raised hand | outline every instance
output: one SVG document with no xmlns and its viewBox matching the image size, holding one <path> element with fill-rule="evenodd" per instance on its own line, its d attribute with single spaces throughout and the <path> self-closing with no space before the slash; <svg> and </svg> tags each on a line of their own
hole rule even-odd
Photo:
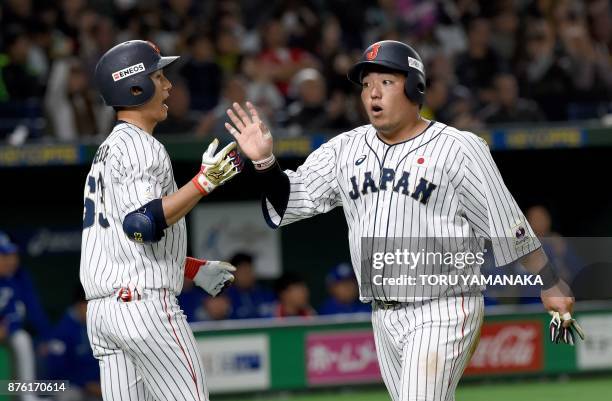
<svg viewBox="0 0 612 401">
<path fill-rule="evenodd" d="M 258 113 L 252 103 L 247 102 L 246 106 L 249 112 L 248 114 L 238 103 L 233 103 L 232 108 L 228 109 L 227 113 L 233 124 L 226 123 L 225 126 L 228 131 L 235 139 L 244 155 L 254 161 L 259 161 L 271 157 L 273 149 L 273 139 L 269 130 L 259 117 Z"/>
</svg>

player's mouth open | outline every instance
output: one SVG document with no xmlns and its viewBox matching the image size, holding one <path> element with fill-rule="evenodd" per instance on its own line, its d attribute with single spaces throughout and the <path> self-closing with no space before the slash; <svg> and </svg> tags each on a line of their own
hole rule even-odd
<svg viewBox="0 0 612 401">
<path fill-rule="evenodd" d="M 162 107 L 166 109 L 167 110 L 168 110 L 168 106 L 165 101 L 166 101 L 169 96 L 169 95 L 165 96 L 164 96 L 162 100 Z"/>
<path fill-rule="evenodd" d="M 371 107 L 372 115 L 376 117 L 381 115 L 383 110 L 383 108 L 377 105 L 374 105 Z"/>
</svg>

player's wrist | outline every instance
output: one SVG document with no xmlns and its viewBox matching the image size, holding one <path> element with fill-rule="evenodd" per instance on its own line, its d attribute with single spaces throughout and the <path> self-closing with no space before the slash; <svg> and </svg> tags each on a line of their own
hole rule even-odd
<svg viewBox="0 0 612 401">
<path fill-rule="evenodd" d="M 548 290 L 557 285 L 560 281 L 560 277 L 556 273 L 553 265 L 549 260 L 545 266 L 540 269 L 537 274 L 541 279 L 543 284 L 542 289 L 544 291 Z"/>
<path fill-rule="evenodd" d="M 276 160 L 276 159 L 273 153 L 272 153 L 267 157 L 263 158 L 259 160 L 252 160 L 255 170 L 262 171 L 266 170 L 270 168 L 275 164 Z"/>
<path fill-rule="evenodd" d="M 203 259 L 199 259 L 191 257 L 186 257 L 185 263 L 185 267 L 184 276 L 189 279 L 194 280 L 199 271 L 202 266 L 206 265 L 207 260 Z"/>
<path fill-rule="evenodd" d="M 205 176 L 203 174 L 199 173 L 194 177 L 193 177 L 191 181 L 195 187 L 200 193 L 203 197 L 209 194 L 214 188 L 210 182 L 206 180 Z"/>
</svg>

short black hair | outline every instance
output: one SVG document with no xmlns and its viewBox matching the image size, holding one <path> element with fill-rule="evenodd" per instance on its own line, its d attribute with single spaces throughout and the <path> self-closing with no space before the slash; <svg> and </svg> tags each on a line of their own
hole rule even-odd
<svg viewBox="0 0 612 401">
<path fill-rule="evenodd" d="M 253 257 L 252 255 L 245 252 L 238 252 L 231 257 L 230 262 L 235 267 L 241 264 L 246 263 L 252 264 L 253 262 Z"/>
<path fill-rule="evenodd" d="M 292 272 L 285 272 L 282 276 L 275 281 L 274 286 L 275 294 L 279 295 L 283 292 L 290 286 L 296 284 L 305 284 L 304 280 L 296 273 Z"/>
</svg>

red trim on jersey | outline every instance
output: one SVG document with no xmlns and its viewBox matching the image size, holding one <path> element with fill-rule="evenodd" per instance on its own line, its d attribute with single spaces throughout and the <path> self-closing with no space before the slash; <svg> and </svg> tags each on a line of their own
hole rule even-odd
<svg viewBox="0 0 612 401">
<path fill-rule="evenodd" d="M 196 392 L 198 396 L 198 399 L 200 399 L 198 388 L 197 380 L 195 372 L 179 339 L 178 338 L 176 331 L 172 323 L 171 315 L 168 311 L 167 303 L 166 301 L 167 289 L 164 288 L 164 309 L 167 315 L 168 319 L 173 331 L 175 339 L 187 362 L 189 369 L 191 373 L 192 380 L 193 380 L 196 387 Z"/>
</svg>

